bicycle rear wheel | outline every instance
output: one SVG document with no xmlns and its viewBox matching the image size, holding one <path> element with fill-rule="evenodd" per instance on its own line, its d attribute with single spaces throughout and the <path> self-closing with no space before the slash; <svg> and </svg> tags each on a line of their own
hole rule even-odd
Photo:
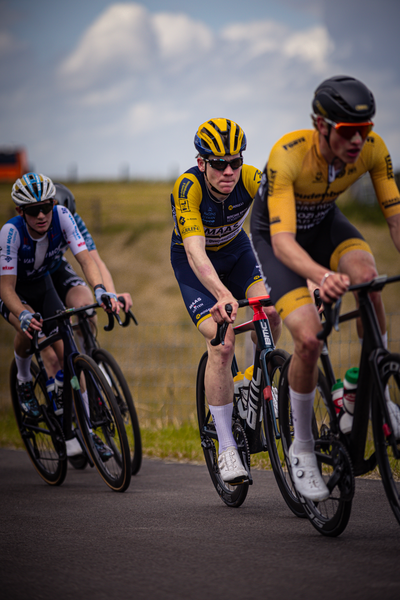
<svg viewBox="0 0 400 600">
<path fill-rule="evenodd" d="M 314 412 L 312 425 L 319 468 L 328 487 L 332 487 L 330 497 L 322 502 L 314 502 L 305 498 L 296 492 L 311 523 L 321 534 L 331 537 L 336 537 L 343 532 L 349 521 L 354 490 L 354 478 L 351 461 L 345 448 L 333 435 L 330 428 L 331 421 L 335 418 L 334 408 L 328 384 L 322 373 L 319 369 L 314 405 Z M 289 449 L 293 439 L 293 424 L 289 393 L 288 373 L 289 361 L 282 370 L 279 394 L 279 414 L 281 421 L 282 444 L 289 473 L 291 473 L 291 467 L 289 459 Z"/>
<path fill-rule="evenodd" d="M 85 355 L 77 355 L 74 359 L 75 376 L 72 382 L 75 411 L 83 438 L 88 451 L 101 477 L 112 490 L 122 492 L 128 488 L 131 477 L 130 451 L 122 417 L 111 390 L 104 376 L 92 358 Z M 94 435 L 99 437 L 102 444 L 111 450 L 110 456 L 103 456 Z"/>
<path fill-rule="evenodd" d="M 142 449 L 141 436 L 138 418 L 130 390 L 125 378 L 115 358 L 106 350 L 99 348 L 92 352 L 92 357 L 104 375 L 109 385 L 112 390 L 123 419 L 130 449 L 131 459 L 132 475 L 137 474 L 140 469 L 142 461 Z"/>
<path fill-rule="evenodd" d="M 281 421 L 279 417 L 278 396 L 280 378 L 283 367 L 289 355 L 286 351 L 278 349 L 267 355 L 267 367 L 271 384 L 272 400 L 268 403 L 263 396 L 263 419 L 269 455 L 275 478 L 281 493 L 286 503 L 290 509 L 297 517 L 304 518 L 306 517 L 302 504 L 298 497 L 294 488 L 290 474 L 286 464 L 285 453 L 282 446 Z M 265 382 L 263 382 L 263 388 L 265 388 Z"/>
<path fill-rule="evenodd" d="M 37 472 L 46 483 L 53 486 L 61 485 L 66 478 L 67 468 L 65 442 L 62 429 L 57 419 L 50 411 L 46 411 L 48 398 L 45 383 L 36 364 L 31 363 L 31 372 L 33 380 L 35 396 L 42 408 L 42 415 L 37 419 L 29 418 L 21 409 L 17 393 L 17 367 L 14 359 L 10 371 L 10 386 L 13 409 L 21 436 L 29 456 Z"/>
<path fill-rule="evenodd" d="M 196 395 L 197 413 L 201 442 L 208 471 L 214 486 L 218 494 L 222 500 L 227 506 L 236 508 L 242 505 L 247 495 L 249 486 L 249 481 L 236 486 L 232 486 L 223 481 L 220 474 L 218 464 L 218 440 L 214 423 L 209 408 L 205 392 L 204 379 L 208 356 L 207 351 L 202 357 L 199 364 L 197 376 Z M 234 436 L 238 444 L 238 449 L 239 453 L 242 457 L 246 456 L 246 462 L 249 457 L 247 442 L 243 430 L 238 423 L 233 423 L 233 430 Z"/>
<path fill-rule="evenodd" d="M 387 431 L 385 420 L 379 402 L 375 399 L 372 404 L 372 415 L 374 438 L 376 453 L 380 472 L 387 497 L 392 510 L 398 522 L 400 523 L 400 439 L 398 439 L 396 445 L 392 445 L 385 434 Z M 384 389 L 386 388 L 386 394 L 389 393 L 391 402 L 398 408 L 393 408 L 400 411 L 400 355 L 396 354 L 388 354 L 379 364 L 379 370 L 380 376 Z"/>
</svg>

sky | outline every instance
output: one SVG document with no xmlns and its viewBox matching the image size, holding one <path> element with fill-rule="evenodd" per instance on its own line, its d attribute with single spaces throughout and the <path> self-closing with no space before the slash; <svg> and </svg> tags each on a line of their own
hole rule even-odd
<svg viewBox="0 0 400 600">
<path fill-rule="evenodd" d="M 311 127 L 311 100 L 315 89 L 321 81 L 334 75 L 347 74 L 362 80 L 374 93 L 377 106 L 375 129 L 386 141 L 396 171 L 400 169 L 400 70 L 398 32 L 400 25 L 400 2 L 391 0 L 239 0 L 204 0 L 197 2 L 182 0 L 145 0 L 137 2 L 114 2 L 102 0 L 0 0 L 0 147 L 25 146 L 31 168 L 59 180 L 120 178 L 173 179 L 195 164 L 194 135 L 199 125 L 210 118 L 225 117 L 239 122 L 249 140 L 244 162 L 263 168 L 274 143 L 288 131 Z"/>
</svg>

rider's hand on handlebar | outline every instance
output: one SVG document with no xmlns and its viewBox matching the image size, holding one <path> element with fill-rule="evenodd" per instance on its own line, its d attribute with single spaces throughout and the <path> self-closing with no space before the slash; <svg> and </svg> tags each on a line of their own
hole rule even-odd
<svg viewBox="0 0 400 600">
<path fill-rule="evenodd" d="M 133 305 L 133 302 L 130 294 L 128 293 L 120 293 L 122 294 L 117 294 L 120 306 L 122 307 L 125 312 L 128 312 Z M 124 302 L 124 303 L 120 301 L 121 296 L 123 298 Z"/>
<path fill-rule="evenodd" d="M 340 298 L 347 290 L 350 284 L 350 280 L 348 276 L 342 273 L 328 272 L 322 279 L 319 288 L 321 297 L 323 302 L 328 303 L 334 302 Z"/>
<path fill-rule="evenodd" d="M 37 313 L 32 313 L 27 310 L 23 310 L 20 314 L 18 318 L 21 325 L 21 329 L 25 335 L 32 340 L 33 336 L 29 332 L 30 329 L 33 333 L 33 330 L 41 331 L 42 327 L 42 317 Z M 36 317 L 39 315 L 40 319 L 39 321 Z"/>
<path fill-rule="evenodd" d="M 236 316 L 238 308 L 238 303 L 232 295 L 228 292 L 225 296 L 220 298 L 216 304 L 211 308 L 210 312 L 212 317 L 216 323 L 222 324 L 223 322 L 232 323 L 235 321 Z M 230 304 L 232 308 L 232 312 L 230 316 L 228 314 L 225 309 L 225 305 Z"/>
<path fill-rule="evenodd" d="M 96 285 L 94 291 L 96 300 L 99 306 L 100 306 L 107 312 L 113 312 L 119 315 L 120 307 L 117 298 L 116 294 L 109 292 L 105 290 L 104 286 L 100 285 Z M 106 307 L 102 299 L 103 296 L 107 296 L 110 300 L 111 308 Z"/>
</svg>

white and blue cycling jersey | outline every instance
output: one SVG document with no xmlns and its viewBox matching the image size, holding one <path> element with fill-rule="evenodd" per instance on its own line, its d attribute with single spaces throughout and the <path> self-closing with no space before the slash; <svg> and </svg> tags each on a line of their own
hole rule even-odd
<svg viewBox="0 0 400 600">
<path fill-rule="evenodd" d="M 67 208 L 58 205 L 53 208 L 53 214 L 51 226 L 44 236 L 38 240 L 34 240 L 29 234 L 25 221 L 22 216 L 15 217 L 7 222 L 0 231 L 0 275 L 16 275 L 18 281 L 27 282 L 37 280 L 54 271 L 59 267 L 64 252 L 69 247 L 74 255 L 88 248 L 73 216 Z"/>
<path fill-rule="evenodd" d="M 81 217 L 76 212 L 73 216 L 80 232 L 86 244 L 88 251 L 96 250 L 96 246 L 92 237 L 87 228 L 85 223 Z M 63 248 L 62 247 L 62 252 L 65 253 L 69 247 L 66 242 Z"/>
</svg>

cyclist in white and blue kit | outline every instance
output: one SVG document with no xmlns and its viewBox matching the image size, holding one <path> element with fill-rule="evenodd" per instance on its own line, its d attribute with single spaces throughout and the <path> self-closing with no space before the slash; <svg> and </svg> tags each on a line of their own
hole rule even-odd
<svg viewBox="0 0 400 600">
<path fill-rule="evenodd" d="M 55 205 L 55 187 L 51 179 L 43 175 L 35 173 L 28 173 L 14 183 L 11 196 L 17 207 L 18 216 L 11 219 L 0 230 L 0 295 L 3 303 L 10 314 L 10 322 L 15 328 L 14 352 L 17 366 L 18 396 L 22 409 L 32 418 L 38 418 L 41 412 L 34 396 L 30 370 L 30 356 L 27 357 L 33 332 L 42 330 L 42 319 L 53 315 L 56 310 L 65 308 L 55 290 L 50 273 L 59 261 L 60 249 L 67 243 L 80 265 L 89 283 L 94 290 L 98 304 L 104 307 L 100 296 L 105 294 L 110 297 L 112 310 L 120 311 L 114 292 L 106 292 L 99 269 L 91 256 L 72 216 L 67 208 Z M 53 346 L 62 365 L 62 342 L 60 341 Z M 50 321 L 43 329 L 44 334 L 49 334 L 56 325 Z M 67 453 L 72 456 L 78 449 L 73 447 L 74 438 L 67 447 Z M 34 313 L 40 313 L 41 319 L 34 318 Z"/>
</svg>

